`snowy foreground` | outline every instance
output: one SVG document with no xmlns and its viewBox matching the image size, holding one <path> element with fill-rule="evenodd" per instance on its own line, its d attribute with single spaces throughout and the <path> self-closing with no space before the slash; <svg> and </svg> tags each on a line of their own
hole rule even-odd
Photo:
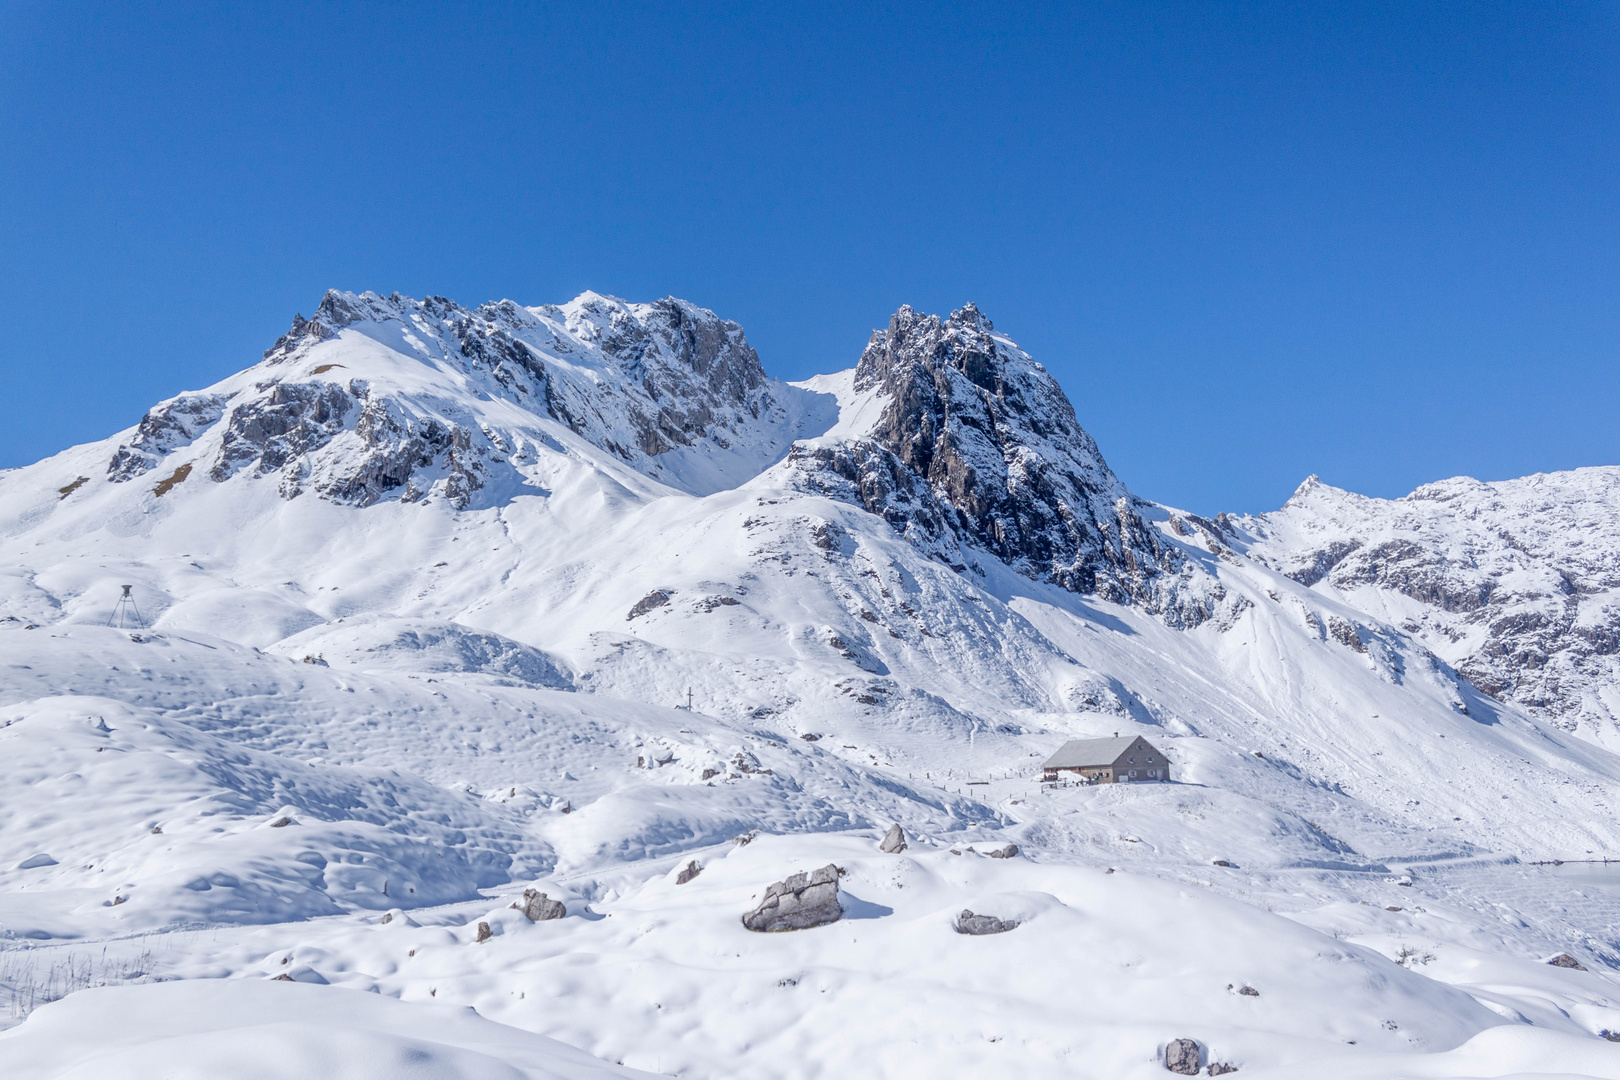
<svg viewBox="0 0 1620 1080">
<path fill-rule="evenodd" d="M 1194 1040 L 1201 1075 L 1350 1078 L 1619 1075 L 1620 911 L 1619 759 L 1613 752 L 1610 608 L 1620 566 L 1614 469 L 1452 489 L 1408 509 L 1308 484 L 1279 515 L 1211 522 L 1136 498 L 1111 474 L 1050 377 L 971 309 L 942 324 L 902 311 L 854 370 L 790 386 L 767 379 L 738 327 L 676 300 L 636 306 L 593 295 L 543 309 L 334 294 L 248 371 L 155 408 L 138 427 L 0 478 L 0 1077 L 1162 1077 L 1172 1040 Z M 1043 787 L 1036 766 L 1068 738 L 1141 734 L 1171 759 L 1174 783 Z M 755 934 L 741 924 L 772 883 L 833 864 L 841 919 L 794 932 Z M 105 625 L 128 583 L 148 625 Z M 1016 925 L 982 937 L 957 932 L 964 909 Z M 564 918 L 530 921 L 526 889 L 563 903 Z M 1492 540 L 1549 515 L 1584 525 Z M 895 822 L 908 846 L 879 850 Z"/>
</svg>

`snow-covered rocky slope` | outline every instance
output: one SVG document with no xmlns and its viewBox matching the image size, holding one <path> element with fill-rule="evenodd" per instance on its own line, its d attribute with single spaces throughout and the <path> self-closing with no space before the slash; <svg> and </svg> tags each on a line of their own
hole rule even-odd
<svg viewBox="0 0 1620 1080">
<path fill-rule="evenodd" d="M 1070 1075 L 1084 1062 L 1112 1075 L 1157 1075 L 1167 1039 L 1186 1036 L 1249 1072 L 1312 1061 L 1322 1075 L 1472 1075 L 1481 1054 L 1522 1062 L 1541 1052 L 1595 1076 L 1620 1054 L 1595 1033 L 1620 1027 L 1620 905 L 1608 888 L 1530 863 L 1620 851 L 1620 758 L 1458 673 L 1469 661 L 1373 584 L 1362 594 L 1300 570 L 1345 535 L 1368 549 L 1384 541 L 1337 511 L 1305 519 L 1306 492 L 1276 516 L 1209 521 L 1138 498 L 1111 472 L 1052 377 L 971 306 L 942 319 L 901 309 L 849 371 L 790 386 L 769 379 L 737 326 L 679 300 L 637 305 L 594 295 L 538 309 L 332 293 L 249 370 L 153 408 L 136 428 L 0 476 L 0 974 L 14 1020 L 63 988 L 164 978 L 289 976 L 456 1004 L 631 1067 L 684 1076 Z M 1175 784 L 1042 789 L 1035 766 L 1067 737 L 1141 733 L 1171 758 Z M 785 935 L 750 935 L 738 919 L 771 881 L 833 861 L 844 868 L 844 924 Z M 508 906 L 529 885 L 565 899 L 570 917 L 536 925 Z M 950 930 L 962 907 L 1021 924 L 983 940 Z M 122 585 L 131 584 L 149 627 L 105 627 Z M 0 1067 L 33 1036 L 73 998 L 0 1037 Z M 875 850 L 893 821 L 913 838 L 900 856 Z M 1562 951 L 1591 970 L 1546 967 Z"/>
<path fill-rule="evenodd" d="M 1396 501 L 1365 498 L 1309 478 L 1281 510 L 1240 523 L 1253 537 L 1246 550 L 1304 584 L 1341 599 L 1418 638 L 1469 678 L 1479 689 L 1607 746 L 1620 745 L 1620 467 L 1595 467 L 1492 484 L 1461 477 L 1427 485 Z"/>
</svg>

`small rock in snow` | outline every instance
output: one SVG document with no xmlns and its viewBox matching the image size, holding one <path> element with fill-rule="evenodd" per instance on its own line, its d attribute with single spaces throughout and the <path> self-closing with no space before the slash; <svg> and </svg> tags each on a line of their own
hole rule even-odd
<svg viewBox="0 0 1620 1080">
<path fill-rule="evenodd" d="M 1238 1067 L 1229 1063 L 1219 1062 L 1213 1062 L 1208 1065 L 1206 1072 L 1208 1076 L 1218 1076 L 1238 1071 Z"/>
<path fill-rule="evenodd" d="M 294 823 L 290 817 L 283 816 L 270 823 L 269 827 L 274 828 L 282 828 Z"/>
<path fill-rule="evenodd" d="M 480 921 L 477 925 L 477 931 L 475 943 L 481 943 L 491 938 L 493 934 L 490 924 L 486 921 Z"/>
<path fill-rule="evenodd" d="M 880 844 L 880 850 L 885 853 L 895 854 L 904 851 L 907 846 L 905 835 L 901 826 L 895 822 L 887 832 Z"/>
<path fill-rule="evenodd" d="M 1259 991 L 1253 987 L 1246 984 L 1238 989 L 1237 993 L 1244 996 L 1256 997 L 1260 996 Z"/>
<path fill-rule="evenodd" d="M 1000 848 L 987 852 L 988 857 L 998 859 L 1006 859 L 1016 857 L 1020 850 L 1018 844 L 1010 843 Z"/>
<path fill-rule="evenodd" d="M 701 872 L 702 868 L 696 860 L 691 860 L 679 873 L 676 878 L 676 885 L 684 885 L 697 877 Z"/>
<path fill-rule="evenodd" d="M 843 914 L 838 895 L 838 877 L 843 873 L 835 864 L 829 864 L 810 873 L 800 872 L 770 886 L 758 907 L 741 918 L 746 929 L 758 932 L 773 932 L 811 928 L 836 922 Z"/>
<path fill-rule="evenodd" d="M 1166 1069 L 1174 1074 L 1191 1076 L 1198 1074 L 1201 1055 L 1201 1048 L 1195 1040 L 1186 1038 L 1179 1038 L 1170 1041 L 1166 1047 L 1164 1060 Z"/>
<path fill-rule="evenodd" d="M 976 936 L 1003 933 L 1014 929 L 1019 925 L 1016 921 L 1002 920 L 993 916 L 977 914 L 965 908 L 958 918 L 955 927 L 957 933 Z"/>
<path fill-rule="evenodd" d="M 1587 970 L 1583 965 L 1568 953 L 1562 953 L 1547 961 L 1548 965 L 1583 971 Z"/>
</svg>

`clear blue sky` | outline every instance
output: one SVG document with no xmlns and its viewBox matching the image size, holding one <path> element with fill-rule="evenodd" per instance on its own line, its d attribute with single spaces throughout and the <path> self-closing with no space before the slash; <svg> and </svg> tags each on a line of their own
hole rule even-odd
<svg viewBox="0 0 1620 1080">
<path fill-rule="evenodd" d="M 1306 474 L 1384 497 L 1459 472 L 1492 479 L 1620 459 L 1620 4 L 1145 4 L 946 6 L 198 4 L 0 3 L 0 288 L 8 315 L 0 343 L 0 467 L 15 466 L 134 423 L 150 403 L 245 367 L 328 288 L 556 303 L 588 288 L 640 300 L 674 293 L 743 323 L 771 373 L 789 379 L 847 366 L 898 304 L 943 312 L 971 299 L 1058 376 L 1115 469 L 1139 494 L 1204 512 L 1274 508 Z"/>
</svg>

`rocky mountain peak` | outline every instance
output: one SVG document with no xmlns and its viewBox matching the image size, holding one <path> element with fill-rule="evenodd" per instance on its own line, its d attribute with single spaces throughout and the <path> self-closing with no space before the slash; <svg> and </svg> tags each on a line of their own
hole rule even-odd
<svg viewBox="0 0 1620 1080">
<path fill-rule="evenodd" d="M 996 333 L 989 318 L 969 303 L 944 319 L 903 307 L 871 337 L 854 371 L 854 391 L 875 396 L 883 407 L 864 436 L 841 444 L 810 447 L 801 453 L 811 485 L 880 514 L 907 537 L 952 565 L 966 565 L 963 546 L 986 551 L 1024 575 L 1078 592 L 1170 611 L 1186 599 L 1171 597 L 1164 579 L 1181 568 L 1182 558 L 1142 516 L 1146 508 L 1109 469 L 1092 437 L 1080 426 L 1071 403 L 1051 375 L 1009 339 Z M 1207 616 L 1200 600 L 1172 620 L 1193 623 Z"/>
<path fill-rule="evenodd" d="M 365 506 L 391 495 L 416 501 L 436 490 L 459 507 L 473 504 L 492 477 L 533 459 L 537 446 L 557 445 L 543 428 L 552 421 L 652 478 L 699 493 L 741 482 L 784 454 L 805 411 L 785 409 L 782 399 L 805 394 L 769 379 L 739 325 L 673 296 L 645 305 L 587 292 L 568 304 L 525 308 L 507 299 L 470 309 L 443 297 L 412 298 L 330 290 L 308 320 L 301 315 L 264 355 L 264 363 L 199 394 L 189 394 L 154 407 L 109 462 L 108 478 L 121 483 L 143 474 L 175 452 L 207 448 L 207 475 L 213 480 L 278 473 L 284 498 L 312 489 L 323 498 Z M 506 491 L 523 482 L 509 474 Z"/>
</svg>

